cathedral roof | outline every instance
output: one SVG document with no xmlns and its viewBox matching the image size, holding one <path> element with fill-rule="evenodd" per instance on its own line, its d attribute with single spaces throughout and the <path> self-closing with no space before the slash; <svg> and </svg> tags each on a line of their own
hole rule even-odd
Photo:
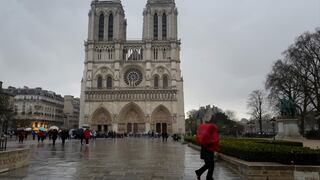
<svg viewBox="0 0 320 180">
<path fill-rule="evenodd" d="M 148 4 L 161 4 L 174 3 L 174 0 L 148 0 Z"/>
<path fill-rule="evenodd" d="M 113 3 L 121 3 L 121 0 L 92 0 L 92 2 L 100 2 Z"/>
</svg>

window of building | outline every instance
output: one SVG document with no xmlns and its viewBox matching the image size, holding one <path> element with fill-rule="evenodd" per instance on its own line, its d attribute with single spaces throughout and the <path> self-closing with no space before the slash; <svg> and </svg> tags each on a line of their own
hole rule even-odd
<svg viewBox="0 0 320 180">
<path fill-rule="evenodd" d="M 102 77 L 100 76 L 98 76 L 97 81 L 97 88 L 100 88 L 98 89 L 102 88 Z"/>
<path fill-rule="evenodd" d="M 154 39 L 157 40 L 158 38 L 158 16 L 156 12 L 154 15 Z"/>
<path fill-rule="evenodd" d="M 163 88 L 166 89 L 168 88 L 168 77 L 165 75 L 163 78 Z"/>
<path fill-rule="evenodd" d="M 107 89 L 112 89 L 112 77 L 110 76 L 108 77 L 107 78 Z"/>
<path fill-rule="evenodd" d="M 167 59 L 167 52 L 165 48 L 163 50 L 163 59 Z"/>
<path fill-rule="evenodd" d="M 167 17 L 165 13 L 163 13 L 162 18 L 162 38 L 165 39 L 167 38 Z"/>
<path fill-rule="evenodd" d="M 156 76 L 154 78 L 154 88 L 158 88 L 159 86 L 159 78 L 160 77 Z"/>
<path fill-rule="evenodd" d="M 102 13 L 99 17 L 99 28 L 98 37 L 99 41 L 102 41 L 104 37 L 104 16 Z"/>
<path fill-rule="evenodd" d="M 98 60 L 101 60 L 102 58 L 102 50 L 98 50 L 98 52 L 97 56 Z"/>
<path fill-rule="evenodd" d="M 153 53 L 153 59 L 157 60 L 158 58 L 158 49 L 156 48 L 154 48 Z"/>
<path fill-rule="evenodd" d="M 108 40 L 111 41 L 113 40 L 113 15 L 111 14 L 109 15 L 108 28 Z"/>
</svg>

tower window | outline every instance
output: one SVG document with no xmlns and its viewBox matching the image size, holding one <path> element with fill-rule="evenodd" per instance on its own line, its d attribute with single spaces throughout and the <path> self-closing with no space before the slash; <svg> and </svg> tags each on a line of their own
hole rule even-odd
<svg viewBox="0 0 320 180">
<path fill-rule="evenodd" d="M 102 88 L 102 77 L 100 76 L 98 76 L 97 81 L 97 88 L 100 89 Z"/>
<path fill-rule="evenodd" d="M 108 76 L 107 81 L 107 89 L 112 89 L 112 77 Z"/>
<path fill-rule="evenodd" d="M 167 52 L 165 48 L 164 47 L 162 54 L 163 52 L 163 59 L 167 59 Z"/>
<path fill-rule="evenodd" d="M 102 13 L 99 17 L 99 28 L 98 37 L 99 41 L 102 41 L 104 37 L 104 16 Z"/>
<path fill-rule="evenodd" d="M 111 14 L 109 15 L 108 30 L 108 40 L 111 41 L 113 40 L 113 15 Z"/>
<path fill-rule="evenodd" d="M 159 86 L 159 80 L 158 76 L 155 76 L 154 79 L 154 88 L 158 88 Z"/>
<path fill-rule="evenodd" d="M 162 18 L 162 38 L 165 39 L 167 38 L 167 17 L 165 13 L 163 13 Z"/>
<path fill-rule="evenodd" d="M 157 60 L 158 58 L 158 50 L 159 49 L 155 48 L 153 50 L 153 56 L 154 60 Z"/>
<path fill-rule="evenodd" d="M 158 38 L 158 17 L 157 13 L 155 13 L 154 18 L 154 39 L 157 40 Z"/>
<path fill-rule="evenodd" d="M 166 89 L 168 88 L 168 77 L 165 75 L 163 78 L 163 88 Z"/>
</svg>

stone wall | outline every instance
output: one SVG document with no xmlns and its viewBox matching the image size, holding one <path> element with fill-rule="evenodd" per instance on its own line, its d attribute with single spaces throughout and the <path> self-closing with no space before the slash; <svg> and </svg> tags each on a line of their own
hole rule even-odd
<svg viewBox="0 0 320 180">
<path fill-rule="evenodd" d="M 19 149 L 3 151 L 0 151 L 0 173 L 8 171 L 25 166 L 29 165 L 30 151 L 30 149 L 26 148 L 24 149 Z"/>
</svg>

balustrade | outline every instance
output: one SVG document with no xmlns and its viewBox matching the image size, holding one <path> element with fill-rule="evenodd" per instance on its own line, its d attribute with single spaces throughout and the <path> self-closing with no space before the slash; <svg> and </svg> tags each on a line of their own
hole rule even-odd
<svg viewBox="0 0 320 180">
<path fill-rule="evenodd" d="M 104 101 L 177 101 L 176 96 L 177 90 L 112 90 L 89 90 L 85 92 L 85 101 L 89 102 L 90 101 L 94 102 L 99 101 L 97 102 Z"/>
</svg>

